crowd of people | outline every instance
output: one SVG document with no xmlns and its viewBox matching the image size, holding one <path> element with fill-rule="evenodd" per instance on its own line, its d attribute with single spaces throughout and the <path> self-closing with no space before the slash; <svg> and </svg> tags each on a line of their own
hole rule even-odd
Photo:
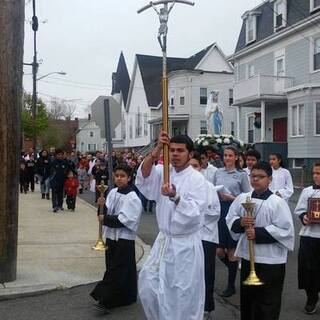
<svg viewBox="0 0 320 320">
<path fill-rule="evenodd" d="M 52 191 L 53 212 L 62 210 L 63 194 L 67 195 L 68 208 L 74 209 L 76 193 L 70 191 L 87 189 L 96 192 L 96 201 L 104 212 L 98 211 L 98 218 L 104 226 L 107 247 L 106 254 L 106 273 L 90 294 L 97 302 L 95 308 L 108 314 L 110 309 L 135 303 L 138 293 L 148 320 L 189 320 L 212 319 L 215 307 L 214 300 L 215 266 L 217 256 L 228 270 L 225 289 L 220 295 L 227 298 L 235 294 L 237 273 L 240 268 L 240 307 L 242 320 L 278 320 L 280 315 L 282 294 L 288 253 L 294 249 L 294 225 L 288 202 L 294 191 L 291 174 L 283 165 L 282 156 L 277 153 L 271 153 L 267 162 L 261 161 L 259 151 L 251 149 L 242 154 L 235 146 L 226 146 L 221 155 L 210 147 L 203 150 L 194 150 L 194 142 L 187 136 L 180 135 L 170 138 L 166 133 L 162 132 L 154 149 L 144 158 L 127 151 L 120 153 L 112 152 L 114 188 L 102 196 L 96 187 L 103 182 L 108 185 L 109 179 L 105 154 L 99 152 L 94 156 L 71 153 L 68 157 L 60 150 L 53 152 L 42 151 L 38 160 L 24 156 L 21 165 L 21 171 L 32 167 L 41 185 L 42 198 L 46 198 L 50 187 Z M 320 222 L 310 216 L 312 210 L 319 210 L 320 196 L 320 163 L 313 166 L 313 185 L 303 190 L 294 212 L 301 222 L 300 243 L 298 265 L 298 286 L 306 292 L 305 312 L 310 315 L 316 312 L 320 289 Z M 134 243 L 145 201 L 155 202 L 159 234 L 137 280 Z M 249 286 L 244 283 L 251 271 L 249 241 L 254 241 L 254 263 L 256 274 L 263 284 L 259 286 Z M 170 154 L 170 183 L 163 183 L 163 145 L 168 145 Z M 253 216 L 248 216 L 244 204 L 250 202 L 254 207 Z M 318 203 L 318 207 L 310 207 L 310 203 Z"/>
</svg>

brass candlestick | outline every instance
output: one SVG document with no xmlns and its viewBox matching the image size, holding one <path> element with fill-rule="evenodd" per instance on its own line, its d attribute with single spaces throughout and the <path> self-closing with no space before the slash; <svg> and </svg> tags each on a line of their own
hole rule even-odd
<svg viewBox="0 0 320 320">
<path fill-rule="evenodd" d="M 249 244 L 250 265 L 250 271 L 249 275 L 245 281 L 243 281 L 243 284 L 249 286 L 259 286 L 264 284 L 258 277 L 256 274 L 255 268 L 254 255 L 254 244 L 253 240 L 248 240 Z M 241 204 L 246 211 L 248 217 L 253 217 L 253 213 L 255 205 L 256 204 L 251 201 L 250 197 L 247 197 L 246 202 Z"/>
<path fill-rule="evenodd" d="M 107 250 L 107 247 L 104 241 L 102 236 L 103 226 L 102 222 L 99 219 L 98 238 L 98 239 L 92 249 L 96 251 L 103 251 Z M 100 197 L 104 197 L 105 192 L 108 188 L 109 187 L 105 185 L 103 180 L 102 180 L 100 185 L 97 188 L 100 193 Z M 99 215 L 103 215 L 104 213 L 104 205 L 99 205 Z"/>
</svg>

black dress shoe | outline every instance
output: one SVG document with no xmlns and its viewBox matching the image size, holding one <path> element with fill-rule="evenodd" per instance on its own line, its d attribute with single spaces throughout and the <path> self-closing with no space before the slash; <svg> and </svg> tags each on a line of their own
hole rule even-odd
<svg viewBox="0 0 320 320">
<path fill-rule="evenodd" d="M 221 296 L 226 298 L 231 296 L 235 294 L 236 292 L 235 288 L 230 287 L 226 288 L 222 293 Z"/>
<path fill-rule="evenodd" d="M 317 310 L 317 302 L 313 303 L 314 302 L 307 301 L 306 306 L 305 304 L 304 310 L 306 313 L 310 315 L 315 313 Z"/>
</svg>

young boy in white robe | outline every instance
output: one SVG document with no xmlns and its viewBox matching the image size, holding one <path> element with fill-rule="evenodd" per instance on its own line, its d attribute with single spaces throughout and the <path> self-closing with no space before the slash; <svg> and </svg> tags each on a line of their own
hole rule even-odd
<svg viewBox="0 0 320 320">
<path fill-rule="evenodd" d="M 282 157 L 280 153 L 271 153 L 269 156 L 269 162 L 272 168 L 273 173 L 272 174 L 272 181 L 269 188 L 274 193 L 288 202 L 290 198 L 294 192 L 292 177 L 289 171 L 283 167 L 283 162 Z"/>
<path fill-rule="evenodd" d="M 139 275 L 139 294 L 146 316 L 148 320 L 199 320 L 203 317 L 205 297 L 204 256 L 201 239 L 201 232 L 206 201 L 206 185 L 204 176 L 192 168 L 189 163 L 194 149 L 193 141 L 187 136 L 181 135 L 170 139 L 166 133 L 161 132 L 157 145 L 144 161 L 138 170 L 136 178 L 136 185 L 141 193 L 148 199 L 156 202 L 156 213 L 158 225 L 160 231 L 148 257 Z M 154 164 L 159 159 L 164 144 L 168 145 L 171 165 L 170 172 L 170 184 L 165 184 L 163 180 L 163 166 Z"/>
<path fill-rule="evenodd" d="M 204 253 L 205 271 L 205 283 L 206 293 L 205 297 L 204 320 L 208 320 L 212 319 L 212 313 L 215 309 L 214 298 L 215 267 L 216 246 L 219 242 L 218 227 L 218 222 L 220 215 L 220 202 L 216 188 L 210 181 L 206 181 L 206 191 L 207 201 L 204 213 L 203 225 L 201 231 L 201 236 Z M 201 172 L 202 164 L 202 154 L 195 152 L 189 164 L 197 171 Z"/>
<path fill-rule="evenodd" d="M 306 292 L 307 300 L 304 309 L 307 314 L 312 314 L 316 312 L 320 289 L 320 223 L 312 223 L 308 217 L 308 203 L 310 198 L 317 202 L 315 206 L 317 211 L 320 211 L 320 163 L 318 163 L 313 166 L 313 185 L 303 190 L 301 194 L 294 213 L 298 215 L 303 225 L 300 232 L 300 246 L 298 256 L 298 279 L 299 289 L 304 289 Z"/>
<path fill-rule="evenodd" d="M 272 179 L 272 170 L 270 165 L 265 162 L 259 162 L 253 168 L 250 177 L 252 186 L 255 191 L 248 193 L 244 193 L 238 196 L 232 204 L 227 215 L 226 219 L 228 227 L 234 239 L 239 239 L 235 254 L 234 255 L 242 259 L 241 276 L 241 291 L 240 295 L 241 315 L 241 320 L 278 320 L 280 315 L 281 301 L 288 251 L 293 250 L 294 244 L 294 228 L 290 210 L 285 200 L 277 196 L 270 191 L 268 187 Z M 264 284 L 261 286 L 247 286 L 242 283 L 248 276 L 250 271 L 249 244 L 248 240 L 254 240 L 254 255 L 255 269 L 258 277 Z M 255 205 L 253 217 L 248 217 L 241 203 L 245 203 L 248 198 L 248 196 Z"/>
<path fill-rule="evenodd" d="M 110 191 L 106 199 L 100 197 L 98 200 L 99 205 L 104 205 L 104 214 L 99 213 L 98 218 L 104 225 L 104 232 L 106 240 L 107 249 L 105 253 L 106 263 L 106 271 L 102 281 L 98 283 L 90 295 L 98 302 L 94 307 L 100 312 L 108 313 L 110 309 L 135 303 L 137 298 L 137 275 L 135 255 L 135 239 L 141 216 L 142 210 L 142 206 L 141 201 L 132 187 L 130 183 L 132 178 L 132 172 L 130 167 L 126 165 L 119 165 L 114 170 L 114 179 L 116 187 Z"/>
</svg>

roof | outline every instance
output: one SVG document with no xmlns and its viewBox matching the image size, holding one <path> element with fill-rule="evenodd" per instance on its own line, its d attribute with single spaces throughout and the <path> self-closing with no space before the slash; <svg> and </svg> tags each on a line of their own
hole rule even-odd
<svg viewBox="0 0 320 320">
<path fill-rule="evenodd" d="M 259 11 L 259 15 L 257 15 L 257 30 L 256 41 L 250 44 L 246 44 L 246 22 L 244 18 L 241 29 L 236 47 L 235 52 L 236 53 L 247 47 L 253 46 L 257 43 L 261 42 L 265 39 L 277 34 L 274 30 L 274 2 L 265 2 L 259 6 L 254 8 L 252 11 Z M 288 0 L 287 3 L 287 25 L 278 31 L 292 28 L 292 25 L 296 24 L 296 23 L 308 18 L 314 14 L 318 12 L 317 11 L 310 13 L 310 0 Z"/>
<path fill-rule="evenodd" d="M 127 67 L 123 53 L 121 51 L 120 55 L 117 68 L 117 71 L 112 74 L 112 90 L 111 95 L 113 95 L 116 93 L 122 93 L 122 96 L 124 101 L 124 105 L 126 105 L 128 97 L 129 90 L 130 84 L 130 79 Z"/>
<path fill-rule="evenodd" d="M 158 56 L 145 55 L 137 54 L 137 62 L 139 66 L 146 95 L 149 106 L 156 107 L 160 104 L 161 100 L 161 90 L 162 68 L 162 57 Z M 167 72 L 169 73 L 173 71 L 182 70 L 196 70 L 196 68 L 205 56 L 215 44 L 215 43 L 202 50 L 188 58 L 179 58 L 167 57 Z"/>
<path fill-rule="evenodd" d="M 146 55 L 136 54 L 137 62 L 139 66 L 146 95 L 149 106 L 156 107 L 158 106 L 161 100 L 161 90 L 162 68 L 162 57 Z M 176 70 L 184 69 L 184 65 L 187 59 L 181 58 L 172 58 L 168 57 L 167 60 L 167 68 L 169 72 Z"/>
</svg>

